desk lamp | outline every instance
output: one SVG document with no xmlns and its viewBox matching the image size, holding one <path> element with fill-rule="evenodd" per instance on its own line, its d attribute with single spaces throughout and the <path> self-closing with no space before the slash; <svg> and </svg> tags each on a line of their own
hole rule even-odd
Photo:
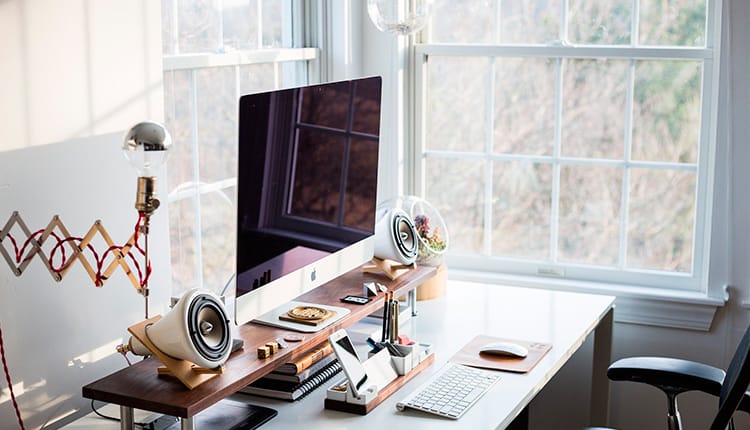
<svg viewBox="0 0 750 430">
<path fill-rule="evenodd" d="M 143 221 L 138 232 L 144 235 L 144 247 L 143 252 L 146 269 L 146 275 L 139 291 L 144 298 L 145 304 L 145 317 L 149 318 L 148 301 L 149 292 L 148 283 L 148 277 L 151 269 L 148 254 L 148 233 L 151 214 L 160 206 L 160 202 L 156 197 L 156 180 L 155 173 L 163 165 L 166 160 L 172 145 L 172 139 L 167 130 L 159 123 L 148 121 L 144 121 L 133 126 L 125 135 L 122 147 L 123 153 L 129 162 L 138 172 L 137 190 L 135 207 Z"/>
</svg>

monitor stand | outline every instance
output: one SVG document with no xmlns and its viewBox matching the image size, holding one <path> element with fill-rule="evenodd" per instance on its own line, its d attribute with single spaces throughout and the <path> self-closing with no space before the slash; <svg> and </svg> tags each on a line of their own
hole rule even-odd
<svg viewBox="0 0 750 430">
<path fill-rule="evenodd" d="M 268 312 L 251 321 L 255 323 L 307 333 L 312 333 L 317 332 L 331 325 L 350 313 L 349 309 L 342 307 L 295 301 L 291 301 L 280 306 L 269 312 Z M 325 309 L 336 314 L 314 325 L 285 320 L 280 319 L 280 316 L 285 314 L 291 309 L 299 306 L 313 306 Z"/>
</svg>

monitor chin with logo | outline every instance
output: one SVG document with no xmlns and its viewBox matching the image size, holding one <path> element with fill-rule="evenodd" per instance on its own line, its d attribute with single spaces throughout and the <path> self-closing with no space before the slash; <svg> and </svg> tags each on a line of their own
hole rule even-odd
<svg viewBox="0 0 750 430">
<path fill-rule="evenodd" d="M 381 95 L 381 78 L 373 77 L 246 95 L 240 97 L 237 199 L 237 273 L 235 319 L 238 324 L 272 315 L 300 295 L 327 282 L 373 258 L 375 216 L 377 201 L 377 180 Z"/>
</svg>

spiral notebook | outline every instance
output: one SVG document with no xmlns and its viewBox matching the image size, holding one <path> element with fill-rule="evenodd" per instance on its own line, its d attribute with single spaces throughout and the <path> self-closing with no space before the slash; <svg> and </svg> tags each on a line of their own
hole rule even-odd
<svg viewBox="0 0 750 430">
<path fill-rule="evenodd" d="M 334 360 L 305 380 L 299 383 L 262 378 L 252 383 L 240 390 L 241 393 L 263 396 L 292 401 L 300 399 L 328 380 L 341 371 L 341 367 L 338 360 Z"/>
</svg>

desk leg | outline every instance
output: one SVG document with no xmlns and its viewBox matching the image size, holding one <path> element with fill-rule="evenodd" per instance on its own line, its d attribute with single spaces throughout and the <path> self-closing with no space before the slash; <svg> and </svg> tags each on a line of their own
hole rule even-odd
<svg viewBox="0 0 750 430">
<path fill-rule="evenodd" d="M 611 360 L 613 317 L 613 308 L 611 308 L 599 323 L 595 330 L 594 337 L 591 393 L 590 410 L 590 425 L 608 425 L 609 409 L 609 382 L 606 373 Z"/>
<path fill-rule="evenodd" d="M 134 423 L 134 411 L 132 407 L 122 406 L 121 404 L 120 409 L 120 426 L 121 430 L 135 430 Z"/>
<path fill-rule="evenodd" d="M 411 289 L 407 294 L 407 298 L 408 304 L 410 307 L 412 316 L 417 316 L 418 312 L 416 308 L 417 302 L 417 294 L 416 289 Z"/>
<path fill-rule="evenodd" d="M 181 430 L 195 430 L 194 421 L 192 417 L 190 418 L 181 418 Z"/>
</svg>

